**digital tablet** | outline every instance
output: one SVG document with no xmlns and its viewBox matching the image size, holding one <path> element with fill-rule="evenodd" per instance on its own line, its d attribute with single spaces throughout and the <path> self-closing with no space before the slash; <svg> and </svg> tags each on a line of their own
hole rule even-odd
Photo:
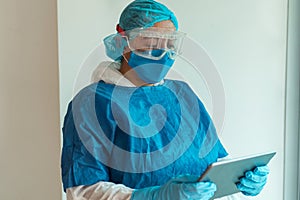
<svg viewBox="0 0 300 200">
<path fill-rule="evenodd" d="M 199 179 L 199 181 L 209 181 L 214 182 L 217 186 L 217 190 L 214 195 L 213 199 L 221 197 L 240 192 L 236 186 L 236 183 L 239 182 L 239 178 L 243 177 L 245 172 L 249 170 L 253 170 L 255 167 L 260 166 L 267 165 L 272 158 L 277 152 L 268 152 L 270 153 L 265 153 L 252 155 L 243 157 L 216 162 L 210 165 Z"/>
</svg>

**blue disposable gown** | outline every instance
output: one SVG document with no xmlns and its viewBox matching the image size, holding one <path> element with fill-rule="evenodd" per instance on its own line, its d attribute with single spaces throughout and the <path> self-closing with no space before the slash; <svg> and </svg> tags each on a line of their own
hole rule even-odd
<svg viewBox="0 0 300 200">
<path fill-rule="evenodd" d="M 126 87 L 107 84 L 101 81 L 86 87 L 77 94 L 69 105 L 64 121 L 63 132 L 63 144 L 61 165 L 62 169 L 62 177 L 64 189 L 80 185 L 90 185 L 102 181 L 120 183 L 132 188 L 140 188 L 161 185 L 167 182 L 170 178 L 186 174 L 201 175 L 208 166 L 219 158 L 225 157 L 227 153 L 218 138 L 211 119 L 202 103 L 187 84 L 181 81 L 167 80 L 160 86 Z"/>
</svg>

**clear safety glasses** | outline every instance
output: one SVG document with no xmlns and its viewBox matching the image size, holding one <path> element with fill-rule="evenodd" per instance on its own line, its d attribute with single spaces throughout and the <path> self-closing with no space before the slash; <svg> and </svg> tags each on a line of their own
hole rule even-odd
<svg viewBox="0 0 300 200">
<path fill-rule="evenodd" d="M 171 59 L 175 59 L 179 55 L 182 53 L 181 51 L 184 39 L 186 35 L 185 33 L 168 29 L 161 28 L 155 27 L 151 27 L 146 29 L 142 28 L 134 29 L 126 32 L 124 36 L 127 40 L 129 49 L 138 55 L 149 59 L 158 60 L 165 56 L 167 53 Z"/>
</svg>

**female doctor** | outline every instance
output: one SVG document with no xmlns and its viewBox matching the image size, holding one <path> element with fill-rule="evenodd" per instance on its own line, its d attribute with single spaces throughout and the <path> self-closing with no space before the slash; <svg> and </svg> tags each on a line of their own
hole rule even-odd
<svg viewBox="0 0 300 200">
<path fill-rule="evenodd" d="M 174 14 L 165 6 L 153 0 L 135 0 L 126 7 L 122 13 L 117 28 L 117 33 L 109 36 L 104 39 L 107 54 L 115 62 L 103 62 L 93 74 L 94 83 L 81 90 L 70 103 L 64 121 L 63 131 L 62 168 L 62 178 L 64 189 L 67 194 L 67 199 L 112 200 L 202 200 L 211 199 L 218 188 L 213 182 L 198 182 L 198 178 L 210 164 L 228 155 L 218 137 L 212 121 L 203 104 L 187 84 L 181 81 L 164 79 L 179 53 L 185 34 L 178 31 L 178 23 Z M 237 185 L 242 194 L 236 198 L 241 200 L 245 196 L 253 196 L 259 194 L 266 182 L 269 170 L 267 166 L 261 166 L 252 171 L 248 171 Z M 234 195 L 226 198 L 233 199 Z"/>
</svg>

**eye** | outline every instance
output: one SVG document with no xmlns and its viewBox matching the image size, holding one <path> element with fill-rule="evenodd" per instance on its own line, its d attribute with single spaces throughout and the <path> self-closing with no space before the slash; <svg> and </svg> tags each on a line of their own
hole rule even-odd
<svg viewBox="0 0 300 200">
<path fill-rule="evenodd" d="M 175 42 L 173 40 L 169 40 L 167 44 L 167 48 L 173 50 L 175 50 Z"/>
<path fill-rule="evenodd" d="M 154 38 L 144 37 L 144 40 L 143 38 L 145 46 L 152 47 L 156 47 L 158 44 L 158 39 Z"/>
</svg>

